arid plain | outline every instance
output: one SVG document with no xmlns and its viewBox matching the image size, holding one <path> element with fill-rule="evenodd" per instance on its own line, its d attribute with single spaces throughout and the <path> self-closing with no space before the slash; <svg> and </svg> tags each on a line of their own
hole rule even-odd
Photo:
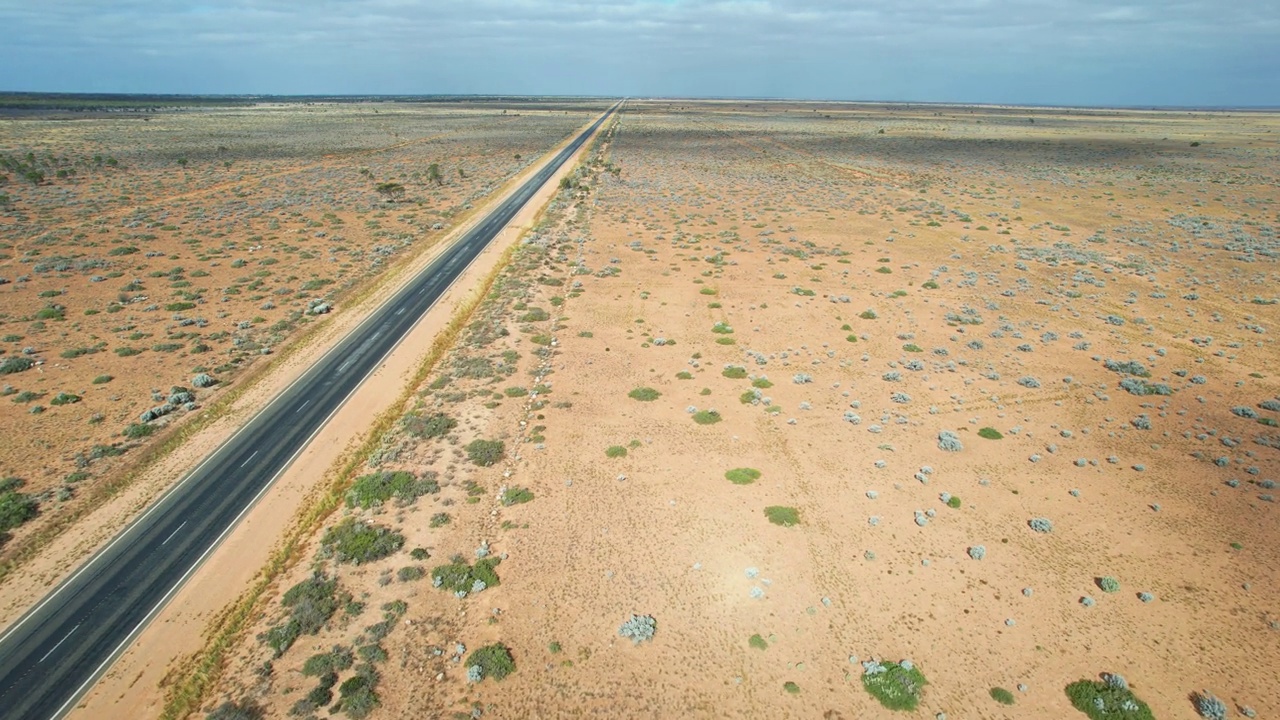
<svg viewBox="0 0 1280 720">
<path fill-rule="evenodd" d="M 353 477 L 347 508 L 333 514 L 241 635 L 203 706 L 219 718 L 253 707 L 267 717 L 892 717 L 864 687 L 864 674 L 914 672 L 914 716 L 962 718 L 1080 718 L 1064 687 L 1115 676 L 1159 718 L 1194 717 L 1194 697 L 1216 696 L 1237 713 L 1280 714 L 1271 670 L 1280 658 L 1280 583 L 1274 487 L 1280 476 L 1280 383 L 1274 375 L 1280 248 L 1280 116 L 1273 114 L 630 100 L 517 249 L 460 335 Z M 3 287 L 31 307 L 6 304 L 7 359 L 39 340 L 46 386 L 27 382 L 35 367 L 3 380 L 46 395 L 2 409 L 6 431 L 44 440 L 50 471 L 28 468 L 32 448 L 18 448 L 4 469 L 29 481 L 23 492 L 55 487 L 78 442 L 92 443 L 91 378 L 104 369 L 86 365 L 79 384 L 47 385 L 53 366 L 115 356 L 112 349 L 161 342 L 172 313 L 159 311 L 144 343 L 94 330 L 111 348 L 61 362 L 56 351 L 100 341 L 52 335 L 100 304 L 108 323 L 144 323 L 142 309 L 106 314 L 147 248 L 102 292 L 77 270 L 60 285 L 35 278 Z M 480 197 L 516 169 L 513 155 L 543 153 L 589 115 L 528 111 L 525 118 L 456 118 L 459 132 L 491 122 L 452 154 L 479 158 L 472 191 L 431 199 L 426 183 L 415 217 L 396 226 L 406 242 L 431 233 L 432 213 Z M 298 262 L 291 284 L 322 278 L 362 283 L 377 237 L 368 232 L 361 263 L 339 279 L 328 254 L 295 247 L 335 223 L 321 216 L 277 236 L 237 224 L 222 230 L 238 252 L 151 259 L 159 288 L 240 258 Z M 147 347 L 148 369 L 112 407 L 104 439 L 146 408 L 161 373 L 187 379 L 197 361 Z M 35 274 L 38 210 L 8 210 L 2 275 Z M 253 318 L 275 285 L 216 293 L 230 339 L 288 317 Z M 345 228 L 389 223 L 411 205 L 369 198 L 371 181 L 354 167 L 328 193 L 358 183 L 371 215 L 339 217 Z M 282 341 L 248 333 L 219 363 L 275 345 Z M 32 415 L 28 407 L 83 387 L 83 400 Z M 326 192 L 317 178 L 296 177 L 299 202 Z M 537 117 L 543 124 L 520 143 L 502 132 Z M 402 176 L 416 172 L 437 153 L 403 158 Z M 62 320 L 35 318 L 48 302 L 67 305 Z M 161 224 L 180 210 L 163 204 L 145 218 Z M 56 432 L 37 423 L 79 408 Z M 293 313 L 313 297 L 289 285 Z M 171 182 L 193 171 L 165 166 Z"/>
</svg>

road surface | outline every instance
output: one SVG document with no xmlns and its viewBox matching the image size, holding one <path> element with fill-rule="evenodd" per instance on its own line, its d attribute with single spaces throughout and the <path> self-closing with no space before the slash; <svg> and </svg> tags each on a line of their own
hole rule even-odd
<svg viewBox="0 0 1280 720">
<path fill-rule="evenodd" d="M 379 364 L 474 259 L 560 167 L 616 109 L 616 104 L 385 305 L 384 305 L 140 517 L 0 636 L 0 717 L 12 720 L 44 720 L 63 716 L 129 644 L 347 398 Z"/>
</svg>

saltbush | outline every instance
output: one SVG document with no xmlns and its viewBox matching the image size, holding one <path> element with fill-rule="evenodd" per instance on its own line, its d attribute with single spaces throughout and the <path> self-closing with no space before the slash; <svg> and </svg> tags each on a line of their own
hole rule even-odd
<svg viewBox="0 0 1280 720">
<path fill-rule="evenodd" d="M 951 452 L 957 452 L 963 449 L 963 445 L 957 436 L 949 430 L 943 430 L 938 435 L 938 440 L 937 444 L 940 450 Z"/>
<path fill-rule="evenodd" d="M 640 615 L 632 614 L 629 619 L 623 622 L 619 628 L 618 635 L 630 639 L 636 644 L 652 639 L 656 631 L 656 619 L 649 615 Z"/>
</svg>

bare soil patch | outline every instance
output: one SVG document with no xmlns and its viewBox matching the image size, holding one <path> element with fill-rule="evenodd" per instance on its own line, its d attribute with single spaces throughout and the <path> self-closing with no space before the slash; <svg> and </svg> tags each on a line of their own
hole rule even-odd
<svg viewBox="0 0 1280 720">
<path fill-rule="evenodd" d="M 889 714 L 863 687 L 864 662 L 906 660 L 925 677 L 918 712 L 930 717 L 1074 717 L 1066 686 L 1118 672 L 1159 717 L 1191 716 L 1190 693 L 1207 689 L 1231 706 L 1279 713 L 1269 676 L 1280 626 L 1275 525 L 1280 382 L 1274 377 L 1277 238 L 1277 115 L 741 103 L 632 103 L 590 167 L 570 182 L 456 350 L 406 410 L 421 421 L 442 413 L 457 424 L 431 437 L 415 421 L 388 435 L 368 471 L 406 471 L 439 484 L 439 491 L 348 515 L 403 535 L 402 549 L 363 565 L 342 564 L 317 541 L 313 567 L 299 567 L 280 592 L 318 571 L 336 580 L 336 611 L 277 657 L 270 644 L 247 638 L 218 699 L 258 702 L 273 716 L 340 713 L 375 716 L 646 716 L 877 717 Z M 305 668 L 338 644 L 354 655 L 329 686 Z M 496 556 L 498 582 L 460 591 L 458 567 Z M 471 652 L 499 644 L 516 668 L 499 682 Z M 277 599 L 257 630 L 287 626 L 292 611 Z M 476 464 L 475 440 L 503 443 L 498 462 Z"/>
</svg>

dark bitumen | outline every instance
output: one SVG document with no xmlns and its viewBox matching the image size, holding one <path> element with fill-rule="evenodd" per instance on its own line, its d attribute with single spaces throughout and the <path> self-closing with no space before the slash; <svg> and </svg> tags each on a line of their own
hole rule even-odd
<svg viewBox="0 0 1280 720">
<path fill-rule="evenodd" d="M 145 625 L 346 398 L 373 371 L 457 277 L 607 117 L 607 112 L 516 192 L 274 400 L 244 428 L 213 453 L 188 476 L 0 637 L 0 716 L 8 720 L 44 720 L 65 714 Z"/>
</svg>

